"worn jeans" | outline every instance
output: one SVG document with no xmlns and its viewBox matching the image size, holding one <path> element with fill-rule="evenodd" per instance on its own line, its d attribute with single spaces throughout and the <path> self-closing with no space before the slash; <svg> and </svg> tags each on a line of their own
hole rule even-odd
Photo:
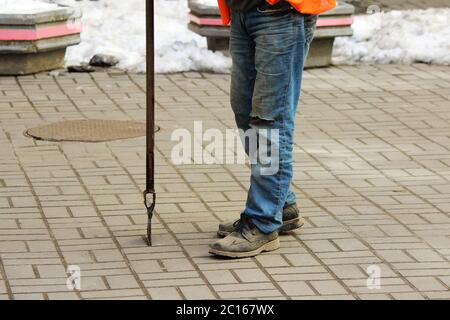
<svg viewBox="0 0 450 320">
<path fill-rule="evenodd" d="M 290 188 L 293 173 L 292 164 L 292 154 L 296 111 L 299 99 L 304 63 L 315 29 L 317 16 L 304 15 L 287 6 L 273 7 L 266 4 L 248 12 L 232 12 L 231 19 L 230 51 L 232 58 L 231 89 L 231 104 L 238 128 L 244 131 L 251 129 L 258 131 L 265 128 L 265 133 L 278 128 L 277 141 L 271 141 L 271 134 L 267 135 L 269 142 L 275 144 L 279 155 L 278 170 L 274 173 L 269 175 L 261 173 L 261 166 L 259 162 L 251 164 L 251 177 L 245 209 L 242 214 L 248 216 L 258 229 L 265 233 L 269 233 L 280 228 L 282 224 L 282 211 L 284 206 L 296 202 L 295 194 Z"/>
</svg>

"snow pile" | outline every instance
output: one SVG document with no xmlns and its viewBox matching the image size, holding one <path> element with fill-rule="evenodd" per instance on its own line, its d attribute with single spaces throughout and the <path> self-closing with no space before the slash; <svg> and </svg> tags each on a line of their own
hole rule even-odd
<svg viewBox="0 0 450 320">
<path fill-rule="evenodd" d="M 210 70 L 220 72 L 229 72 L 231 65 L 231 60 L 223 55 L 222 53 L 209 51 L 206 46 L 206 38 L 198 35 L 187 29 L 187 25 L 189 20 L 188 15 L 189 11 L 186 0 L 174 0 L 170 1 L 164 0 L 156 0 L 155 5 L 155 12 L 156 16 L 155 23 L 155 29 L 156 65 L 159 72 L 170 71 L 205 70 Z"/>
<path fill-rule="evenodd" d="M 203 5 L 212 6 L 217 6 L 217 0 L 197 0 L 196 2 Z"/>
<path fill-rule="evenodd" d="M 420 62 L 450 65 L 450 8 L 384 12 L 368 15 L 355 16 L 353 37 L 342 37 L 336 39 L 333 57 L 334 64 L 379 63 L 405 63 Z M 101 0 L 97 1 L 55 0 L 0 0 L 0 12 L 36 10 L 54 8 L 54 5 L 42 1 L 69 5 L 82 11 L 83 32 L 81 44 L 69 48 L 66 57 L 66 64 L 87 63 L 94 54 L 107 54 L 115 56 L 120 59 L 119 68 L 137 72 L 145 71 L 146 50 L 145 35 L 145 0 Z M 206 49 L 206 39 L 188 30 L 188 11 L 187 0 L 155 0 L 155 59 L 157 72 L 201 71 L 230 72 L 231 60 L 220 53 L 214 53 Z M 216 0 L 198 0 L 205 4 L 216 4 Z"/>
<path fill-rule="evenodd" d="M 52 4 L 39 1 L 31 0 L 0 0 L 0 14 L 6 14 L 29 13 L 36 13 L 45 10 L 49 10 L 57 8 L 56 4 Z"/>
<path fill-rule="evenodd" d="M 450 65 L 450 8 L 435 9 L 381 12 L 370 15 L 356 16 L 353 26 L 354 33 L 352 37 L 336 38 L 333 55 L 333 64 L 378 63 L 384 64 L 391 63 L 397 63 L 408 64 L 416 62 Z"/>
<path fill-rule="evenodd" d="M 92 1 L 54 0 L 50 2 L 68 5 L 81 9 L 83 26 L 82 39 L 80 45 L 69 48 L 66 57 L 66 65 L 88 62 L 93 55 L 98 53 L 114 55 L 121 60 L 117 67 L 135 72 L 144 72 L 146 67 L 145 18 L 145 0 L 108 0 Z M 188 8 L 186 0 L 155 0 L 155 58 L 156 72 L 162 73 L 195 70 L 221 72 L 228 72 L 232 62 L 221 53 L 215 53 L 206 49 L 206 39 L 192 32 L 187 29 L 188 17 Z"/>
</svg>

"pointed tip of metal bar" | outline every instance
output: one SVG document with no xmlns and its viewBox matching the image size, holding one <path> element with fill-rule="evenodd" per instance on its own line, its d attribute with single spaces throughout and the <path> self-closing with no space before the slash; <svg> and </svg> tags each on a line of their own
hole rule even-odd
<svg viewBox="0 0 450 320">
<path fill-rule="evenodd" d="M 152 246 L 152 242 L 151 225 L 151 219 L 149 216 L 147 226 L 147 244 L 148 246 Z"/>
</svg>

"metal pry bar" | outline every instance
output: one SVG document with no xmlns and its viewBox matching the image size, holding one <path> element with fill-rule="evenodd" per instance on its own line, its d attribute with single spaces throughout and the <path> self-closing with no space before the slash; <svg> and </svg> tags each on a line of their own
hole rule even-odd
<svg viewBox="0 0 450 320">
<path fill-rule="evenodd" d="M 154 54 L 154 0 L 146 0 L 146 73 L 146 188 L 143 194 L 144 196 L 144 203 L 147 210 L 148 221 L 147 224 L 147 241 L 149 246 L 152 246 L 151 232 L 153 212 L 156 204 L 156 195 L 154 187 L 154 147 L 155 117 L 155 97 Z M 148 194 L 152 194 L 152 202 L 149 204 L 147 197 Z"/>
</svg>

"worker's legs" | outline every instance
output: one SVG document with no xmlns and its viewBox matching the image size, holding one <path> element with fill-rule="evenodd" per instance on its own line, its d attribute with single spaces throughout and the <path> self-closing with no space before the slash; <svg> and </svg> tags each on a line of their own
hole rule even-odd
<svg viewBox="0 0 450 320">
<path fill-rule="evenodd" d="M 233 64 L 231 78 L 231 90 L 230 95 L 232 108 L 235 114 L 236 123 L 239 129 L 246 131 L 250 128 L 251 120 L 251 113 L 254 105 L 253 100 L 255 84 L 257 73 L 255 66 L 255 53 L 256 45 L 255 38 L 250 35 L 247 29 L 246 19 L 247 15 L 242 13 L 232 13 L 230 44 L 230 52 L 233 60 Z M 286 198 L 285 205 L 293 204 L 297 201 L 294 193 L 289 189 Z M 245 148 L 248 155 L 248 143 Z"/>
<path fill-rule="evenodd" d="M 239 70 L 242 75 L 233 75 L 235 86 L 239 87 L 236 80 L 248 77 L 247 81 L 253 85 L 243 85 L 241 90 L 245 90 L 246 95 L 242 97 L 246 104 L 244 109 L 233 103 L 237 121 L 242 121 L 242 126 L 247 124 L 259 134 L 259 142 L 266 140 L 268 149 L 272 151 L 269 162 L 264 164 L 259 154 L 254 154 L 253 159 L 257 158 L 256 163 L 251 164 L 251 183 L 244 213 L 262 232 L 269 233 L 278 229 L 282 224 L 282 216 L 281 212 L 286 202 L 296 202 L 293 193 L 289 191 L 292 175 L 292 148 L 293 144 L 295 115 L 299 98 L 303 67 L 306 55 L 312 36 L 316 18 L 300 14 L 293 10 L 278 12 L 256 10 L 240 15 L 240 26 L 243 30 L 239 35 L 244 34 L 242 42 L 232 38 L 233 71 Z M 248 64 L 240 62 L 240 51 L 243 46 L 245 41 L 250 52 L 246 57 Z M 248 115 L 250 97 L 246 91 L 253 86 L 253 94 L 251 98 L 251 109 Z M 236 35 L 232 24 L 232 37 Z"/>
<path fill-rule="evenodd" d="M 296 201 L 289 189 L 292 177 L 292 150 L 295 114 L 300 93 L 300 86 L 304 61 L 313 32 L 315 17 L 307 17 L 295 12 L 288 7 L 288 11 L 266 11 L 255 10 L 245 13 L 233 13 L 231 25 L 231 53 L 233 60 L 231 96 L 231 102 L 238 127 L 251 137 L 258 137 L 245 146 L 251 160 L 251 182 L 245 209 L 240 219 L 226 228 L 226 237 L 211 244 L 209 252 L 218 255 L 237 258 L 253 256 L 265 251 L 276 250 L 280 245 L 277 231 L 282 225 L 282 210 L 287 201 Z"/>
</svg>

